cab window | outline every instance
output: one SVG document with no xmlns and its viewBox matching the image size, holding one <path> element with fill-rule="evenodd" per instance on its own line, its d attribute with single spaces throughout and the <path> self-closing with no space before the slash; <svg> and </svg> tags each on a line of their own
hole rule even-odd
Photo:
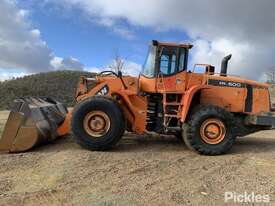
<svg viewBox="0 0 275 206">
<path fill-rule="evenodd" d="M 186 50 L 183 48 L 164 47 L 161 52 L 160 60 L 159 64 L 160 68 L 160 72 L 164 75 L 169 75 L 182 71 L 186 68 L 186 63 L 185 65 L 186 59 Z"/>
<path fill-rule="evenodd" d="M 180 48 L 179 53 L 179 71 L 181 71 L 185 70 L 186 66 L 186 60 L 187 62 L 186 57 L 186 49 L 182 48 Z"/>
<path fill-rule="evenodd" d="M 172 74 L 176 72 L 176 62 L 177 56 L 176 49 L 166 48 L 164 48 L 160 58 L 160 72 L 165 75 L 167 75 Z"/>
</svg>

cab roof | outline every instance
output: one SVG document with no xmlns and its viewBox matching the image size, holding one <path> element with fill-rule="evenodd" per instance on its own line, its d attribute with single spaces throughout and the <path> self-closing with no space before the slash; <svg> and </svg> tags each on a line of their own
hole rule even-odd
<svg viewBox="0 0 275 206">
<path fill-rule="evenodd" d="M 153 40 L 152 43 L 153 45 L 158 46 L 166 46 L 179 47 L 189 49 L 190 49 L 194 46 L 191 44 L 180 44 L 172 42 L 160 42 L 156 40 Z"/>
</svg>

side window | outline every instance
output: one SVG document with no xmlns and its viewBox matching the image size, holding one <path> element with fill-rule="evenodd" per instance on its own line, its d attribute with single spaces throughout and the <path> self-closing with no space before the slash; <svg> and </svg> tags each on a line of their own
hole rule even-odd
<svg viewBox="0 0 275 206">
<path fill-rule="evenodd" d="M 185 57 L 186 53 L 186 49 L 182 48 L 181 47 L 179 54 L 179 71 L 183 71 L 185 68 L 185 61 L 186 61 Z"/>
<path fill-rule="evenodd" d="M 176 49 L 173 49 L 168 48 L 164 49 L 161 55 L 160 60 L 160 70 L 162 74 L 167 75 L 172 74 L 176 72 L 177 72 L 176 64 L 177 56 Z"/>
</svg>

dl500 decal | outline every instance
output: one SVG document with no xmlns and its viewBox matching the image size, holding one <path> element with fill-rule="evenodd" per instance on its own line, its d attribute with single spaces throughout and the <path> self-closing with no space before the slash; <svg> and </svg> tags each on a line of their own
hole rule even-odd
<svg viewBox="0 0 275 206">
<path fill-rule="evenodd" d="M 210 85 L 218 86 L 229 87 L 233 87 L 242 88 L 246 86 L 242 83 L 238 82 L 225 81 L 221 80 L 210 79 L 208 83 Z"/>
</svg>

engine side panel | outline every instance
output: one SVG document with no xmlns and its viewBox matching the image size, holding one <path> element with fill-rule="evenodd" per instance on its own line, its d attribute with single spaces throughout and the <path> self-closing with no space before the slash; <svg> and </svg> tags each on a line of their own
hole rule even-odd
<svg viewBox="0 0 275 206">
<path fill-rule="evenodd" d="M 269 112 L 271 107 L 270 102 L 269 90 L 267 88 L 263 88 L 257 87 L 259 88 L 255 87 L 257 88 L 253 88 L 253 97 L 252 114 L 254 114 L 264 112 Z"/>
<path fill-rule="evenodd" d="M 246 88 L 239 88 L 221 87 L 211 86 L 207 89 L 202 90 L 201 95 L 201 103 L 204 104 L 209 104 L 218 106 L 224 108 L 229 111 L 232 112 L 243 112 L 245 107 L 246 92 Z"/>
<path fill-rule="evenodd" d="M 209 88 L 201 91 L 201 104 L 211 104 L 219 106 L 226 109 L 231 112 L 237 113 L 241 113 L 254 114 L 262 112 L 270 112 L 270 101 L 268 88 L 260 85 L 251 84 L 250 82 L 244 82 L 232 81 L 217 79 L 212 79 L 208 81 Z"/>
</svg>

